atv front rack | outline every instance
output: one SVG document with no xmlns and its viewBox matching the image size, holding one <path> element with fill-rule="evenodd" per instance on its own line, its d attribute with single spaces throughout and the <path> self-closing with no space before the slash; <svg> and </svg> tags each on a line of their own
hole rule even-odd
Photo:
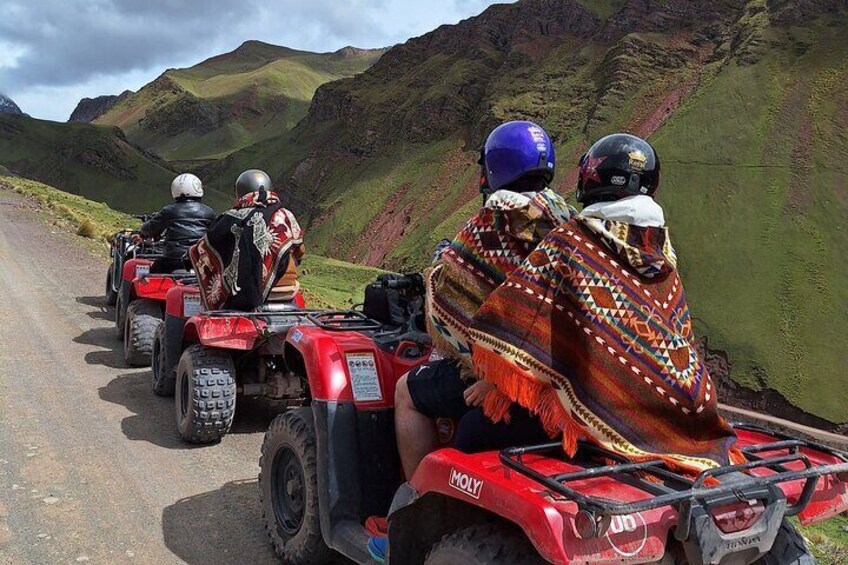
<svg viewBox="0 0 848 565">
<path fill-rule="evenodd" d="M 704 471 L 694 480 L 671 470 L 660 460 L 637 462 L 590 443 L 581 441 L 578 449 L 584 469 L 577 471 L 548 476 L 529 467 L 522 459 L 527 455 L 564 456 L 560 442 L 507 449 L 500 452 L 500 459 L 504 465 L 541 484 L 554 494 L 576 502 L 579 509 L 598 517 L 623 515 L 670 506 L 682 511 L 691 510 L 692 506 L 723 495 L 733 495 L 744 498 L 743 491 L 804 479 L 804 486 L 795 504 L 787 507 L 787 516 L 799 515 L 811 500 L 820 477 L 848 473 L 848 453 L 813 442 L 791 437 L 750 424 L 735 424 L 733 428 L 768 434 L 779 441 L 744 446 L 741 450 L 748 461 L 742 464 L 724 466 Z M 626 478 L 626 482 L 654 496 L 634 502 L 622 502 L 583 493 L 567 484 L 580 480 L 597 479 L 603 477 Z M 840 463 L 815 467 L 801 448 L 819 451 L 836 458 Z M 732 479 L 715 485 L 707 485 L 707 480 L 732 474 Z M 756 469 L 768 469 L 774 473 L 767 476 L 743 474 Z M 801 461 L 804 469 L 792 470 L 785 465 Z M 785 452 L 778 455 L 760 456 L 767 452 Z M 648 481 L 644 475 L 652 476 L 660 481 Z"/>
</svg>

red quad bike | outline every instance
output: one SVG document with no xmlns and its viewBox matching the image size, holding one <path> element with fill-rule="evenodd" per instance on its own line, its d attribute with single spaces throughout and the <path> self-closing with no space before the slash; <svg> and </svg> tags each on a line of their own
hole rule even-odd
<svg viewBox="0 0 848 565">
<path fill-rule="evenodd" d="M 291 329 L 283 347 L 287 368 L 305 380 L 302 405 L 277 416 L 265 434 L 259 479 L 265 525 L 278 555 L 289 565 L 326 564 L 336 551 L 359 563 L 371 563 L 363 521 L 370 515 L 389 516 L 388 563 L 440 565 L 527 564 L 537 563 L 580 564 L 658 563 L 668 565 L 736 564 L 793 565 L 816 563 L 787 517 L 796 516 L 803 525 L 823 521 L 848 509 L 848 454 L 750 425 L 735 425 L 747 463 L 710 470 L 693 480 L 667 469 L 661 461 L 634 462 L 584 442 L 573 459 L 566 456 L 557 442 L 468 455 L 448 447 L 428 455 L 408 482 L 403 482 L 395 440 L 392 406 L 397 379 L 429 356 L 426 342 L 413 334 L 374 333 L 365 321 L 350 315 L 311 315 L 311 324 Z"/>
<path fill-rule="evenodd" d="M 115 307 L 120 290 L 124 262 L 129 259 L 134 258 L 136 254 L 139 250 L 139 246 L 133 242 L 133 236 L 141 234 L 138 230 L 125 229 L 113 234 L 111 239 L 110 248 L 110 264 L 106 279 L 105 297 L 108 305 Z M 144 222 L 151 218 L 152 214 L 139 214 L 131 216 Z"/>
<path fill-rule="evenodd" d="M 181 284 L 167 290 L 164 322 L 158 326 L 152 344 L 153 392 L 160 396 L 174 396 L 178 431 L 182 439 L 190 443 L 206 444 L 217 442 L 228 433 L 232 424 L 238 396 L 261 397 L 283 407 L 302 405 L 305 388 L 301 377 L 288 370 L 281 360 L 286 336 L 291 327 L 304 322 L 312 312 L 304 309 L 305 305 L 302 295 L 297 294 L 292 302 L 270 303 L 253 312 L 203 310 L 199 290 L 195 285 Z"/>
<path fill-rule="evenodd" d="M 117 337 L 123 340 L 124 361 L 131 366 L 149 366 L 152 360 L 153 344 L 156 331 L 163 319 L 167 292 L 174 287 L 193 283 L 196 279 L 194 273 L 186 270 L 179 270 L 169 274 L 150 274 L 150 268 L 155 258 L 161 256 L 161 246 L 157 247 L 157 243 L 142 243 L 140 252 L 136 253 L 134 257 L 125 261 L 123 265 L 121 283 L 117 299 L 115 319 Z"/>
</svg>

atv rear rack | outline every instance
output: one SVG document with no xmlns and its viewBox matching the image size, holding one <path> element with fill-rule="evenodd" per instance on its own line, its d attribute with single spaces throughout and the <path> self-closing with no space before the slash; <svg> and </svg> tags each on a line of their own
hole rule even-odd
<svg viewBox="0 0 848 565">
<path fill-rule="evenodd" d="M 378 321 L 368 318 L 361 312 L 354 310 L 339 310 L 335 311 L 323 311 L 310 314 L 305 317 L 316 326 L 325 330 L 334 331 L 376 331 L 382 329 L 383 325 Z"/>
<path fill-rule="evenodd" d="M 561 443 L 555 443 L 507 449 L 500 452 L 500 459 L 506 466 L 546 487 L 554 494 L 574 501 L 580 509 L 596 517 L 623 515 L 669 506 L 689 512 L 694 504 L 701 503 L 722 495 L 733 495 L 745 500 L 744 491 L 799 480 L 805 481 L 801 494 L 795 504 L 787 507 L 786 515 L 793 516 L 801 512 L 811 500 L 820 476 L 848 473 L 848 453 L 827 447 L 820 444 L 776 433 L 754 425 L 736 423 L 735 428 L 774 436 L 778 441 L 747 446 L 740 449 L 748 461 L 742 464 L 724 466 L 704 471 L 693 480 L 671 470 L 660 460 L 637 462 L 590 443 L 581 441 L 578 450 L 586 460 L 583 464 L 597 464 L 581 470 L 550 476 L 540 473 L 526 465 L 522 458 L 527 455 L 563 455 Z M 613 477 L 626 479 L 636 487 L 655 496 L 634 502 L 622 502 L 585 494 L 567 485 L 573 481 Z M 840 463 L 815 467 L 800 448 L 816 450 L 838 459 Z M 762 477 L 741 474 L 756 469 L 770 469 L 774 474 Z M 732 479 L 716 485 L 707 485 L 707 480 L 732 474 Z M 790 470 L 785 464 L 800 461 L 805 467 L 800 470 Z M 762 457 L 760 453 L 785 450 L 785 454 Z M 651 475 L 662 482 L 649 481 L 639 475 Z M 611 459 L 617 463 L 608 464 Z"/>
</svg>

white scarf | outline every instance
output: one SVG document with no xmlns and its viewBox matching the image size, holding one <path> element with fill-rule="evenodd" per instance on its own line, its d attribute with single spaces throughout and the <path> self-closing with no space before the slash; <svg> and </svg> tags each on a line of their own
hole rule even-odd
<svg viewBox="0 0 848 565">
<path fill-rule="evenodd" d="M 636 195 L 609 202 L 600 202 L 586 207 L 581 211 L 582 216 L 626 223 L 644 227 L 664 227 L 665 223 L 663 208 L 648 195 Z"/>
</svg>

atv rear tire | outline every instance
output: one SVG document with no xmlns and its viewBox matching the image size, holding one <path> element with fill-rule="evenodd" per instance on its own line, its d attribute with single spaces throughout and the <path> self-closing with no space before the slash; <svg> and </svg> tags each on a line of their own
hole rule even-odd
<svg viewBox="0 0 848 565">
<path fill-rule="evenodd" d="M 460 563 L 464 565 L 510 565 L 514 564 L 541 565 L 546 563 L 521 531 L 506 524 L 497 523 L 493 524 L 480 524 L 467 527 L 445 536 L 432 547 L 425 560 L 425 565 L 454 565 Z"/>
<path fill-rule="evenodd" d="M 230 430 L 233 420 L 236 402 L 236 393 L 235 368 L 232 358 L 227 352 L 194 344 L 183 352 L 177 370 L 175 410 L 178 430 L 182 439 L 190 443 L 205 444 L 218 442 Z"/>
<path fill-rule="evenodd" d="M 151 364 L 152 366 L 152 378 L 151 383 L 153 392 L 158 396 L 169 397 L 174 396 L 176 383 L 175 368 L 171 366 L 170 361 L 167 355 L 167 348 L 165 340 L 165 323 L 160 323 L 155 334 L 153 343 Z"/>
<path fill-rule="evenodd" d="M 811 554 L 803 537 L 797 530 L 792 523 L 784 519 L 771 550 L 759 560 L 755 562 L 755 565 L 815 565 L 817 562 L 814 556 Z"/>
<path fill-rule="evenodd" d="M 131 366 L 150 366 L 154 339 L 158 326 L 163 322 L 163 313 L 160 304 L 156 301 L 145 299 L 138 299 L 131 302 L 128 307 L 125 318 L 124 351 L 124 358 L 126 363 Z"/>
<path fill-rule="evenodd" d="M 116 339 L 121 340 L 124 338 L 125 330 L 125 306 L 119 292 L 117 299 L 116 297 L 115 314 L 115 335 Z"/>
<path fill-rule="evenodd" d="M 107 305 L 111 306 L 115 306 L 117 301 L 118 294 L 113 288 L 112 281 L 113 283 L 113 270 L 111 266 L 107 273 L 106 286 L 105 297 Z"/>
<path fill-rule="evenodd" d="M 312 410 L 308 408 L 298 408 L 279 415 L 274 419 L 265 434 L 260 462 L 259 484 L 264 523 L 277 555 L 288 565 L 306 565 L 331 562 L 333 553 L 325 543 L 321 532 L 318 493 L 316 442 Z"/>
</svg>

